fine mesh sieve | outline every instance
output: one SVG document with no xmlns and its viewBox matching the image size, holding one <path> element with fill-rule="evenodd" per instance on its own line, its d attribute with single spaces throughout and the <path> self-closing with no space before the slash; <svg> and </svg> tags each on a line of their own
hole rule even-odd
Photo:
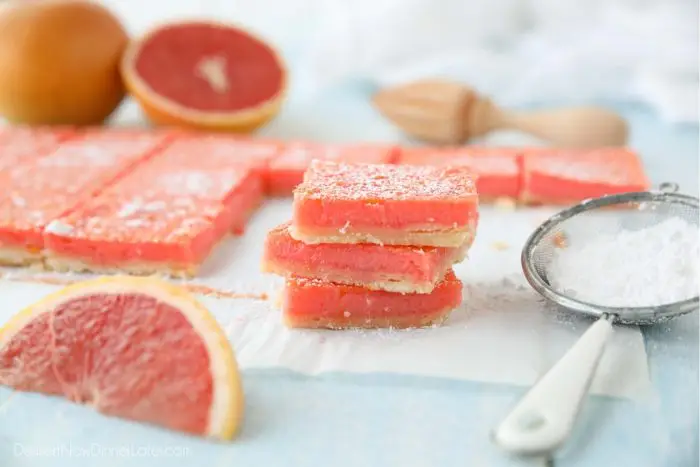
<svg viewBox="0 0 700 467">
<path fill-rule="evenodd" d="M 699 221 L 698 198 L 675 193 L 677 186 L 672 184 L 662 184 L 659 192 L 626 193 L 588 200 L 554 216 L 542 224 L 528 239 L 523 249 L 521 261 L 524 273 L 531 286 L 546 298 L 570 310 L 595 317 L 600 317 L 605 313 L 613 315 L 618 323 L 642 325 L 657 323 L 698 309 L 699 300 L 697 296 L 684 301 L 657 306 L 616 308 L 587 303 L 563 294 L 552 288 L 548 276 L 548 270 L 557 249 L 561 247 L 561 242 L 572 244 L 603 234 L 645 228 L 672 217 L 677 217 L 697 226 Z"/>
<path fill-rule="evenodd" d="M 537 383 L 523 398 L 493 433 L 493 439 L 502 447 L 514 453 L 543 455 L 552 452 L 566 440 L 587 392 L 608 338 L 612 332 L 612 323 L 648 325 L 665 321 L 698 310 L 699 296 L 657 306 L 611 307 L 585 302 L 554 289 L 548 276 L 557 250 L 599 235 L 649 227 L 671 218 L 679 218 L 697 227 L 699 222 L 699 199 L 676 193 L 678 186 L 669 182 L 660 186 L 658 191 L 626 193 L 590 199 L 563 211 L 547 220 L 532 233 L 523 249 L 521 259 L 522 267 L 527 280 L 536 291 L 549 300 L 573 313 L 599 318 L 571 349 Z"/>
</svg>

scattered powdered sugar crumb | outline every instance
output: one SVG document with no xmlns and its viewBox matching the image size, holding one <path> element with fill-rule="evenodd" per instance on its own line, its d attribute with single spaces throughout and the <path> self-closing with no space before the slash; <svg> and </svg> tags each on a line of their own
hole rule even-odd
<svg viewBox="0 0 700 467">
<path fill-rule="evenodd" d="M 507 242 L 500 241 L 496 241 L 491 244 L 492 248 L 498 251 L 503 251 L 507 250 L 511 247 L 510 246 Z"/>
<path fill-rule="evenodd" d="M 10 199 L 13 205 L 19 207 L 26 207 L 27 204 L 25 199 L 18 195 L 14 193 L 10 193 Z"/>
<path fill-rule="evenodd" d="M 514 174 L 518 174 L 519 168 L 516 157 L 506 153 L 500 154 L 491 152 L 487 155 L 485 154 L 467 154 L 465 161 L 466 165 L 467 165 L 478 173 L 482 174 L 487 173 Z"/>
<path fill-rule="evenodd" d="M 117 213 L 117 218 L 128 218 L 141 213 L 153 213 L 165 211 L 168 206 L 163 200 L 147 201 L 137 197 L 123 204 Z"/>
<path fill-rule="evenodd" d="M 212 171 L 203 171 L 189 170 L 161 175 L 157 180 L 158 185 L 166 193 L 174 195 L 180 195 L 185 194 L 200 197 L 218 197 L 223 196 L 237 185 L 241 178 L 239 170 L 231 169 L 223 169 L 216 172 Z"/>
<path fill-rule="evenodd" d="M 623 230 L 615 234 L 602 234 L 585 243 L 569 245 L 556 251 L 547 272 L 550 283 L 555 290 L 577 299 L 601 306 L 624 307 L 657 306 L 691 298 L 698 295 L 698 261 L 700 253 L 698 243 L 699 227 L 679 218 L 671 218 L 652 226 L 637 230 Z"/>
<path fill-rule="evenodd" d="M 70 235 L 73 231 L 73 227 L 58 220 L 54 220 L 47 224 L 45 230 L 46 232 L 58 235 Z"/>
</svg>

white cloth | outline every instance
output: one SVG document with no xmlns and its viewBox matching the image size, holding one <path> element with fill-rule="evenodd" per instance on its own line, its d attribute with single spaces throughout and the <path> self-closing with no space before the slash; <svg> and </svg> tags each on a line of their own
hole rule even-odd
<svg viewBox="0 0 700 467">
<path fill-rule="evenodd" d="M 634 100 L 650 105 L 671 122 L 696 122 L 698 115 L 698 4 L 696 0 L 296 0 L 174 0 L 149 6 L 141 0 L 106 0 L 134 29 L 144 29 L 154 22 L 179 17 L 205 16 L 238 22 L 255 29 L 286 50 L 294 42 L 294 49 L 301 54 L 294 70 L 303 73 L 306 86 L 318 92 L 345 81 L 359 79 L 377 85 L 393 84 L 424 77 L 445 77 L 468 83 L 503 105 L 514 106 L 553 102 L 578 102 L 596 100 Z"/>
<path fill-rule="evenodd" d="M 327 0 L 317 34 L 309 49 L 307 58 L 320 87 L 351 77 L 367 79 L 382 86 L 425 77 L 446 77 L 468 83 L 504 105 L 524 105 L 550 101 L 565 102 L 634 99 L 652 106 L 665 118 L 672 121 L 698 121 L 698 2 L 690 0 L 492 0 L 485 1 L 439 0 Z"/>
</svg>

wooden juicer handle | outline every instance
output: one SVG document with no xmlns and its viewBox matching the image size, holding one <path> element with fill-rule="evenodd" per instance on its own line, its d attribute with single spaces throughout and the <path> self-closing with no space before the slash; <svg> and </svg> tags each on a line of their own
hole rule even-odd
<svg viewBox="0 0 700 467">
<path fill-rule="evenodd" d="M 542 139 L 554 145 L 575 148 L 614 146 L 622 146 L 627 143 L 628 135 L 627 123 L 620 115 L 600 107 L 586 107 L 517 112 L 501 109 L 489 99 L 460 84 L 446 81 L 429 80 L 416 82 L 380 91 L 373 97 L 373 102 L 383 115 L 412 137 L 431 143 L 452 145 L 464 143 L 470 139 L 480 137 L 497 130 L 518 130 Z"/>
</svg>

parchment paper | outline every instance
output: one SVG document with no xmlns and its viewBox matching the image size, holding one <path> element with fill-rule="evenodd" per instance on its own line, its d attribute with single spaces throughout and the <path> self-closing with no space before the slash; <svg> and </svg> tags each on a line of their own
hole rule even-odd
<svg viewBox="0 0 700 467">
<path fill-rule="evenodd" d="M 465 284 L 464 304 L 440 327 L 419 330 L 335 331 L 289 330 L 282 325 L 275 299 L 282 283 L 280 278 L 260 273 L 259 268 L 264 235 L 268 229 L 288 219 L 291 214 L 291 202 L 287 200 L 269 200 L 256 214 L 243 238 L 230 238 L 216 250 L 203 269 L 201 277 L 191 282 L 223 290 L 244 294 L 267 293 L 268 299 L 199 297 L 210 309 L 224 328 L 236 350 L 240 366 L 244 369 L 282 367 L 312 375 L 328 372 L 380 372 L 530 386 L 573 344 L 590 323 L 549 307 L 527 285 L 521 273 L 519 258 L 522 245 L 532 230 L 554 211 L 550 209 L 525 209 L 513 212 L 484 207 L 476 240 L 467 260 L 454 269 Z M 650 393 L 651 387 L 642 335 L 637 327 L 616 327 L 614 335 L 606 350 L 592 388 L 594 393 L 634 399 L 642 398 Z M 3 270 L 6 279 L 0 280 L 0 322 L 5 322 L 15 312 L 60 286 L 23 280 L 27 278 L 36 279 L 40 274 L 19 270 Z"/>
</svg>

